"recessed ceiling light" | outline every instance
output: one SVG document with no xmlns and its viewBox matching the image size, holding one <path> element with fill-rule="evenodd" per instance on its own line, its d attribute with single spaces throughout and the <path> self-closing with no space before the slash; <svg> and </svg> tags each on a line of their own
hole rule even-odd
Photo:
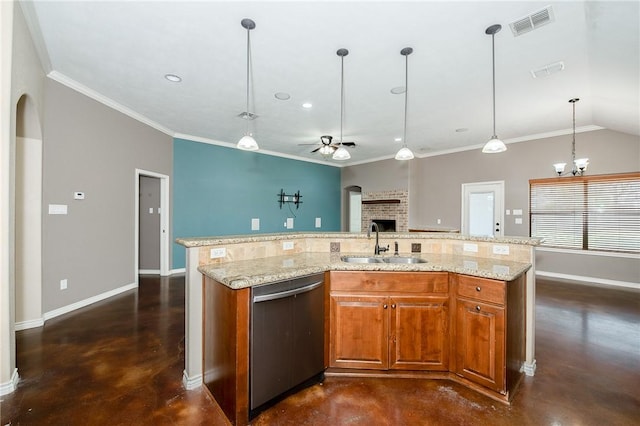
<svg viewBox="0 0 640 426">
<path fill-rule="evenodd" d="M 274 97 L 280 100 L 289 100 L 291 96 L 287 93 L 283 92 L 282 92 L 275 93 Z"/>
<path fill-rule="evenodd" d="M 402 138 L 398 137 L 394 138 L 394 141 L 397 142 L 401 142 L 402 140 Z"/>
<path fill-rule="evenodd" d="M 308 102 L 304 103 L 302 105 L 303 108 L 307 108 L 307 109 L 312 107 L 312 104 Z"/>
<path fill-rule="evenodd" d="M 169 81 L 174 82 L 181 82 L 182 80 L 183 79 L 179 76 L 172 74 L 167 74 L 163 77 Z"/>
<path fill-rule="evenodd" d="M 458 132 L 459 133 L 468 131 L 468 128 L 458 128 L 454 130 L 456 131 L 454 132 Z"/>
<path fill-rule="evenodd" d="M 390 90 L 392 94 L 401 94 L 405 93 L 405 86 L 397 86 L 399 87 L 395 87 Z"/>
</svg>

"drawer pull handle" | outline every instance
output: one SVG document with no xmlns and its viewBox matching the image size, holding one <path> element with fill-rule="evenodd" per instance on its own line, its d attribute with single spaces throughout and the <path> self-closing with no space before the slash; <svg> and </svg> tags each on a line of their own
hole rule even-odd
<svg viewBox="0 0 640 426">
<path fill-rule="evenodd" d="M 476 306 L 475 310 L 476 308 L 476 311 L 480 312 L 478 311 L 481 311 L 481 307 L 480 306 Z"/>
<path fill-rule="evenodd" d="M 387 304 L 384 304 L 383 307 L 383 309 L 387 309 L 388 305 L 387 307 Z"/>
<path fill-rule="evenodd" d="M 477 292 L 480 292 L 481 291 L 481 287 L 479 286 L 477 286 L 476 289 Z"/>
<path fill-rule="evenodd" d="M 391 306 L 393 310 L 394 309 L 396 308 L 396 304 L 392 304 Z"/>
</svg>

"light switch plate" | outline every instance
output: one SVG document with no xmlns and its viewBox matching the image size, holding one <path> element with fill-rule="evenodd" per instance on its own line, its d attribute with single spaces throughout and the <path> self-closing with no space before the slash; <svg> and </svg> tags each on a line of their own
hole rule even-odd
<svg viewBox="0 0 640 426">
<path fill-rule="evenodd" d="M 509 253 L 509 246 L 507 245 L 493 245 L 493 253 L 495 254 L 504 255 L 508 255 Z"/>
<path fill-rule="evenodd" d="M 63 279 L 61 280 L 60 281 L 60 290 L 64 290 L 68 288 L 68 281 L 67 279 Z"/>
<path fill-rule="evenodd" d="M 292 241 L 286 241 L 284 242 L 283 243 L 283 250 L 290 250 L 294 248 L 294 242 Z"/>
<path fill-rule="evenodd" d="M 513 215 L 518 216 L 522 216 L 523 212 L 522 209 L 513 209 Z"/>
<path fill-rule="evenodd" d="M 67 205 L 66 205 L 49 204 L 48 209 L 48 213 L 51 215 L 66 215 L 67 213 Z"/>
<path fill-rule="evenodd" d="M 210 251 L 210 258 L 214 259 L 215 258 L 222 258 L 226 256 L 226 248 L 222 247 L 218 248 L 212 248 Z"/>
<path fill-rule="evenodd" d="M 523 223 L 523 219 L 520 217 L 516 218 L 515 219 L 515 224 L 521 224 Z"/>
<path fill-rule="evenodd" d="M 258 218 L 252 218 L 251 221 L 251 229 L 252 231 L 256 231 L 260 229 L 260 219 Z"/>
<path fill-rule="evenodd" d="M 294 219 L 292 218 L 287 218 L 286 225 L 287 229 L 293 229 L 294 227 Z"/>
<path fill-rule="evenodd" d="M 315 227 L 317 228 L 321 228 L 321 219 L 320 217 L 316 217 L 315 220 Z"/>
<path fill-rule="evenodd" d="M 478 252 L 478 245 L 473 243 L 464 243 L 463 248 L 464 251 L 467 252 Z"/>
</svg>

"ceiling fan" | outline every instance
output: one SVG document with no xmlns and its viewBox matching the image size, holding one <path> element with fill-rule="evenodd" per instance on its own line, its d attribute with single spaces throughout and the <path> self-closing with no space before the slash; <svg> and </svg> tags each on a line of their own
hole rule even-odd
<svg viewBox="0 0 640 426">
<path fill-rule="evenodd" d="M 325 155 L 329 155 L 333 154 L 333 152 L 337 150 L 340 145 L 352 147 L 356 146 L 355 142 L 345 142 L 339 143 L 341 142 L 332 143 L 333 137 L 328 135 L 324 135 L 320 137 L 320 146 L 310 152 L 313 153 L 320 151 L 321 154 Z M 314 145 L 318 144 L 318 142 L 311 144 L 298 144 L 301 145 Z"/>
</svg>

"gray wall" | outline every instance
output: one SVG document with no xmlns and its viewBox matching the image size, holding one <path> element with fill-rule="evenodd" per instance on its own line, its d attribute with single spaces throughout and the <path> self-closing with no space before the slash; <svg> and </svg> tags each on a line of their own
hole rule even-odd
<svg viewBox="0 0 640 426">
<path fill-rule="evenodd" d="M 441 226 L 461 228 L 461 187 L 463 183 L 495 181 L 505 181 L 505 209 L 523 209 L 523 225 L 515 224 L 515 216 L 505 216 L 505 236 L 529 236 L 529 218 L 528 213 L 529 179 L 554 177 L 553 162 L 571 162 L 571 135 L 567 135 L 511 144 L 505 153 L 493 155 L 482 154 L 480 149 L 411 160 L 407 183 L 403 186 L 409 187 L 409 219 L 410 227 L 436 225 L 437 218 L 442 219 Z M 576 134 L 576 156 L 590 158 L 589 175 L 640 171 L 640 137 L 608 130 L 598 130 Z M 536 270 L 561 276 L 566 275 L 579 279 L 583 277 L 636 283 L 640 283 L 640 262 L 633 258 L 617 258 L 580 254 L 538 252 Z M 386 174 L 395 160 L 386 160 L 379 162 L 347 167 L 343 171 L 342 186 L 363 185 L 370 181 L 383 184 L 388 181 L 401 186 L 402 175 L 395 173 Z"/>
<path fill-rule="evenodd" d="M 135 190 L 135 168 L 172 176 L 172 138 L 156 130 L 52 80 L 47 80 L 45 96 L 44 139 L 44 164 L 43 279 L 43 311 L 47 312 L 135 282 L 134 264 Z M 68 215 L 48 215 L 46 211 L 49 204 L 68 204 Z M 81 201 L 72 199 L 74 191 L 84 191 L 86 199 Z M 68 290 L 59 290 L 60 279 L 68 279 Z"/>
</svg>

